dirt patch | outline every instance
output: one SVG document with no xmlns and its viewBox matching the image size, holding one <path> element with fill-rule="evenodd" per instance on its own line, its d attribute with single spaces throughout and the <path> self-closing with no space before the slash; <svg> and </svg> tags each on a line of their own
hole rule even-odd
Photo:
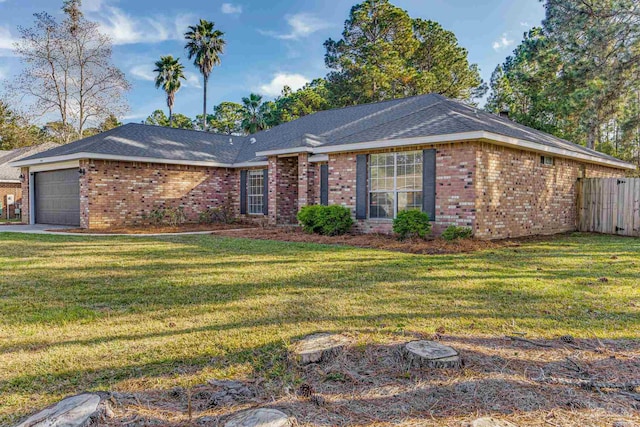
<svg viewBox="0 0 640 427">
<path fill-rule="evenodd" d="M 553 236 L 545 236 L 493 241 L 487 241 L 472 239 L 467 239 L 449 242 L 439 238 L 432 238 L 425 240 L 419 239 L 400 241 L 392 235 L 382 234 L 350 234 L 339 236 L 325 236 L 306 233 L 296 227 L 275 227 L 273 228 L 265 228 L 235 231 L 219 231 L 214 234 L 222 236 L 263 240 L 272 240 L 288 242 L 296 242 L 351 246 L 386 250 L 417 254 L 444 254 L 467 253 L 483 250 L 507 247 L 517 247 L 525 241 L 541 240 L 548 240 L 554 238 Z"/>
<path fill-rule="evenodd" d="M 63 233 L 96 234 L 129 234 L 133 235 L 140 234 L 157 234 L 174 233 L 197 232 L 213 232 L 223 230 L 249 229 L 256 226 L 252 225 L 237 223 L 233 224 L 186 224 L 178 226 L 146 226 L 124 227 L 115 227 L 104 230 L 86 229 L 81 228 L 67 229 L 54 229 L 48 231 Z"/>
<path fill-rule="evenodd" d="M 352 338 L 359 343 L 327 363 L 300 366 L 291 360 L 283 379 L 247 378 L 241 380 L 248 393 L 225 400 L 215 398 L 222 395 L 219 386 L 201 385 L 188 390 L 181 389 L 142 391 L 114 395 L 114 416 L 104 425 L 115 426 L 163 425 L 168 426 L 222 425 L 228 417 L 246 408 L 261 407 L 277 409 L 295 418 L 300 426 L 336 425 L 385 426 L 464 426 L 480 416 L 491 416 L 522 426 L 635 426 L 640 420 L 640 395 L 637 390 L 593 389 L 579 385 L 587 377 L 600 383 L 619 384 L 640 380 L 640 341 L 576 340 L 569 344 L 559 339 L 526 342 L 496 337 L 446 336 L 427 337 L 416 333 L 392 337 L 385 343 L 369 342 L 367 337 L 355 334 Z M 463 369 L 426 369 L 412 368 L 403 363 L 400 349 L 403 343 L 416 338 L 434 338 L 458 350 L 465 363 Z"/>
</svg>

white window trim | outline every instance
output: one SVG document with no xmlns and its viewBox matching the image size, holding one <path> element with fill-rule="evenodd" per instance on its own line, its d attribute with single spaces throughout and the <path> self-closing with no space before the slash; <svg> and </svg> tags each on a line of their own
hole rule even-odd
<svg viewBox="0 0 640 427">
<path fill-rule="evenodd" d="M 247 214 L 253 216 L 264 216 L 264 205 L 265 201 L 264 188 L 264 181 L 262 182 L 261 190 L 259 194 L 252 194 L 251 191 L 252 187 L 251 182 L 251 176 L 260 176 L 261 179 L 264 180 L 264 171 L 262 170 L 249 170 L 247 174 L 247 197 L 246 204 Z M 262 202 L 260 212 L 251 212 L 251 197 L 260 197 Z"/>
<path fill-rule="evenodd" d="M 379 153 L 382 154 L 393 154 L 394 162 L 393 190 L 371 190 L 371 156 L 377 154 L 370 154 L 368 157 L 368 166 L 367 175 L 368 173 L 367 184 L 368 197 L 367 204 L 367 219 L 374 221 L 393 221 L 398 216 L 398 194 L 405 193 L 417 193 L 424 192 L 424 188 L 417 190 L 398 190 L 397 179 L 397 172 L 398 164 L 397 159 L 399 154 L 414 153 L 419 153 L 419 150 L 412 150 L 408 151 L 405 151 L 389 153 Z M 393 193 L 393 218 L 377 218 L 371 217 L 371 194 L 375 194 Z M 424 169 L 424 164 L 421 165 Z"/>
</svg>

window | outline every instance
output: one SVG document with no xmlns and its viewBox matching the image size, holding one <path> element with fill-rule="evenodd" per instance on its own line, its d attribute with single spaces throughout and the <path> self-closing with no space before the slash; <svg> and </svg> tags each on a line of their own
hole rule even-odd
<svg viewBox="0 0 640 427">
<path fill-rule="evenodd" d="M 247 200 L 249 214 L 264 214 L 264 172 L 261 170 L 251 170 L 248 172 L 247 195 L 248 195 Z"/>
<path fill-rule="evenodd" d="M 399 211 L 410 209 L 422 209 L 423 199 L 423 155 L 422 151 L 376 154 L 370 155 L 369 164 L 369 218 L 380 219 L 393 219 Z"/>
<path fill-rule="evenodd" d="M 553 157 L 545 156 L 541 156 L 541 164 L 548 166 L 553 166 L 554 164 L 554 159 Z"/>
</svg>

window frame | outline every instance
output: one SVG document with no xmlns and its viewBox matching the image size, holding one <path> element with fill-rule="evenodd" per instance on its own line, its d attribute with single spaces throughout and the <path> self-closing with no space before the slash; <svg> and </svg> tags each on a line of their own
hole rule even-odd
<svg viewBox="0 0 640 427">
<path fill-rule="evenodd" d="M 265 197 L 264 190 L 264 170 L 255 169 L 247 170 L 246 191 L 247 196 L 246 199 L 246 209 L 248 215 L 260 215 L 264 216 Z M 254 194 L 252 191 L 258 188 L 256 185 L 252 185 L 252 178 L 258 178 L 260 181 L 259 192 Z M 260 208 L 259 212 L 252 212 L 252 206 Z M 260 204 L 252 203 L 253 200 L 255 203 L 255 198 L 259 198 L 262 202 Z"/>
<path fill-rule="evenodd" d="M 399 198 L 399 194 L 417 193 L 421 195 L 424 203 L 424 183 L 423 179 L 424 173 L 424 167 L 423 152 L 420 150 L 412 150 L 410 151 L 404 151 L 388 153 L 374 153 L 368 155 L 367 174 L 367 219 L 377 221 L 393 221 L 397 216 L 399 212 L 398 206 Z M 414 166 L 418 164 L 423 168 L 419 176 L 420 189 L 402 190 L 398 189 L 398 155 L 416 154 L 421 159 L 419 163 L 413 163 Z M 393 155 L 393 190 L 372 190 L 372 156 L 376 155 Z M 384 194 L 390 192 L 393 196 L 393 216 L 385 218 L 371 216 L 371 206 L 372 194 Z M 423 204 L 419 208 L 422 212 L 424 209 Z"/>
<path fill-rule="evenodd" d="M 555 166 L 555 158 L 551 156 L 547 156 L 543 155 L 541 157 L 541 164 L 548 167 Z"/>
</svg>

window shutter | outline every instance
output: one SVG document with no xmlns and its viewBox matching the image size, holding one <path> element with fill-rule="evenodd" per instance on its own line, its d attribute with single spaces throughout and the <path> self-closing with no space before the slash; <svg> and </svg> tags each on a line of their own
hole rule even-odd
<svg viewBox="0 0 640 427">
<path fill-rule="evenodd" d="M 269 200 L 269 190 L 268 173 L 268 169 L 264 169 L 263 172 L 263 213 L 264 215 L 268 215 L 269 210 L 268 206 Z"/>
<path fill-rule="evenodd" d="M 436 149 L 430 149 L 428 150 L 423 150 L 423 211 L 428 214 L 430 221 L 435 221 L 436 217 Z"/>
<path fill-rule="evenodd" d="M 244 215 L 247 214 L 247 171 L 243 169 L 240 173 L 240 214 Z"/>
<path fill-rule="evenodd" d="M 326 206 L 329 204 L 328 200 L 329 172 L 328 168 L 328 164 L 322 164 L 320 168 L 320 204 Z"/>
<path fill-rule="evenodd" d="M 357 155 L 356 182 L 356 219 L 366 219 L 367 213 L 367 155 Z"/>
</svg>

